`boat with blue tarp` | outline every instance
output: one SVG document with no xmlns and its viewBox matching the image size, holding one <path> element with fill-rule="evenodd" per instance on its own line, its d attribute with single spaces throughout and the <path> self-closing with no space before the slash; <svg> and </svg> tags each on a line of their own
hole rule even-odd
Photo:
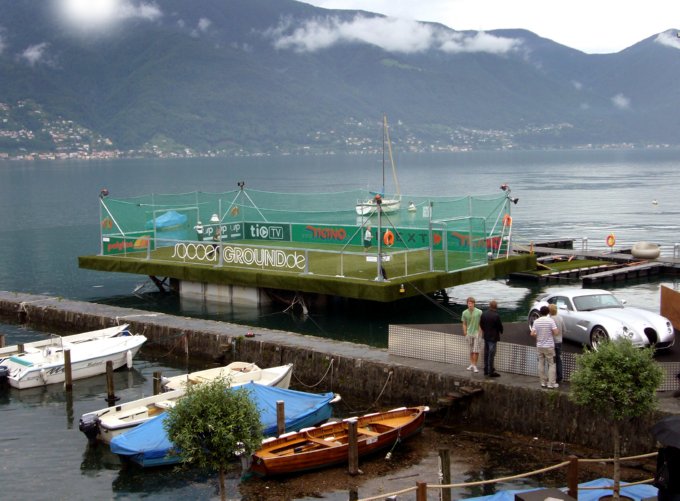
<svg viewBox="0 0 680 501">
<path fill-rule="evenodd" d="M 239 387 L 247 390 L 260 411 L 260 418 L 265 436 L 272 436 L 277 434 L 277 401 L 284 401 L 285 427 L 286 431 L 296 431 L 306 427 L 314 426 L 329 419 L 332 414 L 332 403 L 339 401 L 339 396 L 331 392 L 318 394 L 265 386 L 250 382 Z M 168 414 L 164 412 L 129 431 L 114 437 L 110 444 L 112 452 L 143 467 L 162 466 L 176 464 L 181 461 L 180 456 L 173 451 L 174 447 L 163 425 Z"/>
</svg>

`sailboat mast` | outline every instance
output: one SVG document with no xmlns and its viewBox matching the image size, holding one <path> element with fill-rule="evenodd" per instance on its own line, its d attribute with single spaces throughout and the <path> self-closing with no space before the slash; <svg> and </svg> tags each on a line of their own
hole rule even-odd
<svg viewBox="0 0 680 501">
<path fill-rule="evenodd" d="M 396 174 L 396 170 L 393 158 L 392 151 L 387 122 L 386 115 L 384 117 L 384 135 L 386 138 L 388 148 L 388 152 L 392 170 L 393 180 L 395 185 L 396 195 L 401 196 L 400 189 L 398 179 Z M 383 161 L 383 191 L 384 189 L 384 159 Z M 383 156 L 384 158 L 384 151 Z"/>
<path fill-rule="evenodd" d="M 385 150 L 387 130 L 387 120 L 386 115 L 383 115 L 383 134 L 382 157 L 382 196 L 385 196 Z"/>
</svg>

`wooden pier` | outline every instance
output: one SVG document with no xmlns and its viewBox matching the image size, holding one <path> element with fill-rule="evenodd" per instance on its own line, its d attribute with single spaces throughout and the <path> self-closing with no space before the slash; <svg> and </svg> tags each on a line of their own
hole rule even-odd
<svg viewBox="0 0 680 501">
<path fill-rule="evenodd" d="M 652 260 L 645 260 L 636 258 L 628 251 L 624 250 L 616 252 L 603 251 L 599 250 L 593 251 L 568 247 L 561 247 L 553 243 L 549 243 L 530 246 L 514 244 L 514 251 L 521 254 L 530 253 L 537 255 L 537 263 L 540 269 L 534 272 L 528 271 L 510 274 L 510 278 L 534 280 L 543 283 L 557 283 L 565 281 L 580 280 L 583 285 L 594 285 L 636 279 L 648 279 L 664 275 L 680 275 L 680 258 L 667 256 L 661 256 Z M 579 260 L 601 261 L 602 264 L 553 271 L 546 273 L 546 269 L 550 269 L 550 263 L 561 262 Z M 565 241 L 560 241 L 559 245 L 564 245 Z"/>
</svg>

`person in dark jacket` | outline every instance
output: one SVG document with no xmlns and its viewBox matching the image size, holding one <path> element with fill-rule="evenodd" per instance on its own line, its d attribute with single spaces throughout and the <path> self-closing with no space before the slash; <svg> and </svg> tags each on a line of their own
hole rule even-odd
<svg viewBox="0 0 680 501">
<path fill-rule="evenodd" d="M 680 449 L 670 446 L 664 446 L 659 449 L 657 459 L 657 470 L 654 481 L 654 485 L 658 488 L 658 501 L 680 501 Z"/>
<path fill-rule="evenodd" d="M 495 370 L 494 362 L 497 342 L 500 340 L 500 336 L 503 332 L 503 325 L 500 316 L 497 311 L 497 302 L 493 299 L 489 304 L 489 308 L 483 312 L 480 321 L 480 325 L 483 335 L 485 349 L 484 350 L 484 375 L 491 377 L 501 377 Z"/>
</svg>

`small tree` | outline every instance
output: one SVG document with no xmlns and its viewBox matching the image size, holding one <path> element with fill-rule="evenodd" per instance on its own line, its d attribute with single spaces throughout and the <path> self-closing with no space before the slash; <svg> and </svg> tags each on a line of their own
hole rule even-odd
<svg viewBox="0 0 680 501">
<path fill-rule="evenodd" d="M 606 424 L 613 426 L 614 488 L 614 498 L 619 500 L 620 480 L 620 444 L 621 426 L 624 421 L 641 416 L 653 410 L 657 404 L 656 391 L 662 380 L 663 372 L 653 359 L 654 348 L 637 348 L 627 339 L 621 339 L 600 344 L 597 350 L 586 350 L 577 360 L 577 369 L 571 378 L 570 400 L 612 419 Z"/>
<path fill-rule="evenodd" d="M 192 463 L 200 467 L 219 471 L 219 486 L 221 499 L 226 500 L 225 483 L 225 472 L 236 454 L 251 454 L 260 447 L 263 436 L 259 410 L 245 388 L 227 389 L 230 383 L 224 379 L 218 379 L 210 382 L 188 387 L 188 394 L 178 401 L 174 408 L 169 409 L 165 427 L 183 462 Z"/>
</svg>

